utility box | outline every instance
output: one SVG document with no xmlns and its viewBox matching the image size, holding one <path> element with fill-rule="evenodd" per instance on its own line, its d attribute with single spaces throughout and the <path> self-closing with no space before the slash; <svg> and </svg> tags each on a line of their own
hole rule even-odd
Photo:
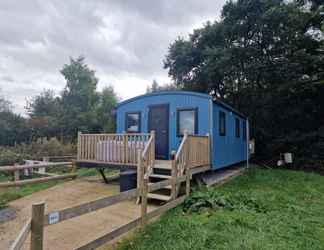
<svg viewBox="0 0 324 250">
<path fill-rule="evenodd" d="M 137 172 L 134 170 L 125 170 L 127 171 L 122 171 L 120 174 L 120 192 L 122 192 L 137 188 Z"/>
<path fill-rule="evenodd" d="M 293 163 L 293 160 L 292 153 L 284 153 L 284 159 L 285 163 Z"/>
</svg>

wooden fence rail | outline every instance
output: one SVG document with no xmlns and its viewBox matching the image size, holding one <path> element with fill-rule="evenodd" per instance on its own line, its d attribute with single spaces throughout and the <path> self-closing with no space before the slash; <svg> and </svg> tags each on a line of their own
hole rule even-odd
<svg viewBox="0 0 324 250">
<path fill-rule="evenodd" d="M 129 199 L 136 198 L 140 194 L 143 200 L 147 199 L 148 192 L 160 189 L 171 184 L 172 180 L 167 180 L 155 183 L 148 184 L 143 178 L 143 182 L 142 189 L 135 189 L 120 193 L 121 194 L 103 198 L 76 206 L 58 211 L 54 211 L 48 214 L 42 216 L 42 223 L 37 219 L 36 227 L 38 231 L 34 231 L 35 227 L 31 227 L 31 222 L 26 224 L 12 245 L 10 249 L 15 250 L 20 250 L 24 243 L 27 238 L 29 231 L 31 231 L 32 235 L 36 233 L 39 237 L 43 237 L 39 230 L 41 228 L 48 226 L 95 211 L 118 203 Z M 144 225 L 149 220 L 178 205 L 183 202 L 186 196 L 182 196 L 150 212 L 147 211 L 147 203 L 141 202 L 141 216 L 127 224 L 122 226 L 87 244 L 77 249 L 93 249 L 104 244 L 139 225 L 139 224 Z M 38 241 L 31 244 L 31 250 L 42 250 L 39 247 L 42 241 L 37 237 Z M 176 177 L 176 183 L 180 183 L 186 181 L 187 177 L 186 176 Z"/>
<path fill-rule="evenodd" d="M 28 219 L 27 223 L 23 226 L 22 230 L 19 232 L 18 236 L 12 244 L 10 248 L 8 249 L 13 250 L 18 250 L 22 248 L 24 243 L 26 240 L 31 230 L 31 219 Z"/>
<path fill-rule="evenodd" d="M 17 187 L 31 184 L 40 183 L 46 182 L 54 180 L 73 179 L 77 177 L 76 170 L 74 162 L 49 162 L 35 161 L 31 161 L 34 163 L 30 164 L 24 165 L 4 166 L 0 167 L 0 173 L 7 172 L 14 172 L 14 181 L 2 182 L 0 182 L 0 188 Z M 48 177 L 35 178 L 23 180 L 20 180 L 20 171 L 28 170 L 33 169 L 42 169 L 43 171 L 38 173 L 45 175 L 46 175 L 45 170 L 46 168 L 50 168 L 51 167 L 71 167 L 71 173 L 62 175 L 54 175 L 52 174 Z"/>
<path fill-rule="evenodd" d="M 11 172 L 19 170 L 29 169 L 33 169 L 46 168 L 56 166 L 72 166 L 73 162 L 53 162 L 44 162 L 46 163 L 33 164 L 27 165 L 23 165 L 5 166 L 1 166 L 0 168 L 0 172 Z"/>
<path fill-rule="evenodd" d="M 190 136 L 186 133 L 175 158 L 172 162 L 172 175 L 170 179 L 154 183 L 148 183 L 148 178 L 155 159 L 154 157 L 155 139 L 154 132 L 149 135 L 140 134 L 136 135 L 130 135 L 140 138 L 146 138 L 139 140 L 145 142 L 145 146 L 142 148 L 134 147 L 136 160 L 134 161 L 132 157 L 126 157 L 127 154 L 133 154 L 133 148 L 129 149 L 127 140 L 131 140 L 129 135 L 104 135 L 103 137 L 90 135 L 83 135 L 79 134 L 78 149 L 78 159 L 91 159 L 96 156 L 96 146 L 100 140 L 111 140 L 108 138 L 113 138 L 111 143 L 116 143 L 122 141 L 125 147 L 123 157 L 116 158 L 122 162 L 136 161 L 138 172 L 139 184 L 136 189 L 130 190 L 111 197 L 107 197 L 58 211 L 52 212 L 41 217 L 41 221 L 37 220 L 38 227 L 33 226 L 33 218 L 30 226 L 26 225 L 17 239 L 13 249 L 20 249 L 19 247 L 26 238 L 26 232 L 31 228 L 32 236 L 34 233 L 34 243 L 31 244 L 31 250 L 41 250 L 43 247 L 42 239 L 43 235 L 40 230 L 44 230 L 43 227 L 51 225 L 107 207 L 132 198 L 139 197 L 141 201 L 141 213 L 140 217 L 86 244 L 78 249 L 83 250 L 94 249 L 104 244 L 126 232 L 140 225 L 144 226 L 149 220 L 182 203 L 190 192 L 190 181 L 194 168 L 190 168 L 192 165 L 197 166 L 209 165 L 209 146 L 210 142 L 208 136 Z M 147 205 L 148 193 L 170 185 L 172 186 L 172 200 L 157 209 L 148 212 Z M 179 186 L 182 182 L 186 182 L 186 194 L 178 198 Z M 35 239 L 35 234 L 38 235 Z"/>
</svg>

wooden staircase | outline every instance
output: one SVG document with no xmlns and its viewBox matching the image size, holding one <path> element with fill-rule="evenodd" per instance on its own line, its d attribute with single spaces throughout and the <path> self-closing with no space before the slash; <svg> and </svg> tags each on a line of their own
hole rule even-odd
<svg viewBox="0 0 324 250">
<path fill-rule="evenodd" d="M 171 161 L 164 160 L 157 160 L 154 165 L 152 173 L 149 176 L 149 184 L 154 183 L 172 178 L 171 167 Z M 159 200 L 163 202 L 166 202 L 171 200 L 172 196 L 171 191 L 172 193 L 172 189 L 171 185 L 168 185 L 156 191 L 150 193 L 149 192 L 147 197 L 150 199 Z"/>
<path fill-rule="evenodd" d="M 150 138 L 146 144 L 144 150 L 138 152 L 137 177 L 137 186 L 139 190 L 139 194 L 138 201 L 140 201 L 140 196 L 145 208 L 148 200 L 157 200 L 161 202 L 168 202 L 176 199 L 180 192 L 181 183 L 186 183 L 185 188 L 186 195 L 189 195 L 190 191 L 190 181 L 193 170 L 195 168 L 205 167 L 210 168 L 210 141 L 209 136 L 189 135 L 185 132 L 181 143 L 176 153 L 172 158 L 174 160 L 155 160 L 155 134 L 152 130 Z"/>
</svg>

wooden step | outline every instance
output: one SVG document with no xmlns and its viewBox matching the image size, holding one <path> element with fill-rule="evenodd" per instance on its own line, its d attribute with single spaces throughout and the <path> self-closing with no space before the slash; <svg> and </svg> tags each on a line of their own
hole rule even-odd
<svg viewBox="0 0 324 250">
<path fill-rule="evenodd" d="M 153 168 L 158 169 L 171 170 L 171 165 L 167 165 L 157 164 L 156 165 L 155 164 Z"/>
<path fill-rule="evenodd" d="M 171 198 L 171 196 L 158 194 L 152 193 L 148 193 L 148 196 L 147 197 L 151 199 L 154 199 L 164 201 L 169 201 Z"/>
<path fill-rule="evenodd" d="M 154 178 L 167 179 L 171 179 L 171 176 L 167 175 L 155 174 L 151 174 L 148 176 Z"/>
<path fill-rule="evenodd" d="M 167 185 L 169 186 L 165 186 L 161 188 L 162 189 L 170 189 L 171 191 L 172 187 L 171 185 Z M 147 183 L 150 184 L 156 184 L 156 182 L 149 182 L 151 183 Z M 160 190 L 160 189 L 159 189 L 159 190 Z"/>
</svg>

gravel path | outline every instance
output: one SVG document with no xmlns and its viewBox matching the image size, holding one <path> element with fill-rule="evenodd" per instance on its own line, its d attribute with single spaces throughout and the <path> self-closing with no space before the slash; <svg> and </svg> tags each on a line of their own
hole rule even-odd
<svg viewBox="0 0 324 250">
<path fill-rule="evenodd" d="M 46 201 L 46 209 L 45 213 L 77 205 L 86 202 L 119 193 L 119 185 L 107 184 L 102 183 L 100 179 L 93 180 L 85 179 L 78 179 L 76 180 L 67 182 L 38 192 L 9 203 L 9 209 L 16 212 L 16 218 L 12 220 L 0 224 L 0 249 L 7 249 L 16 237 L 26 221 L 31 215 L 31 205 L 36 202 Z M 79 247 L 126 223 L 140 215 L 140 208 L 136 205 L 134 201 L 126 201 L 100 210 L 53 225 L 49 226 L 45 228 L 45 234 L 44 249 L 72 249 Z M 25 249 L 28 249 L 29 241 L 29 237 L 25 245 Z"/>
</svg>

